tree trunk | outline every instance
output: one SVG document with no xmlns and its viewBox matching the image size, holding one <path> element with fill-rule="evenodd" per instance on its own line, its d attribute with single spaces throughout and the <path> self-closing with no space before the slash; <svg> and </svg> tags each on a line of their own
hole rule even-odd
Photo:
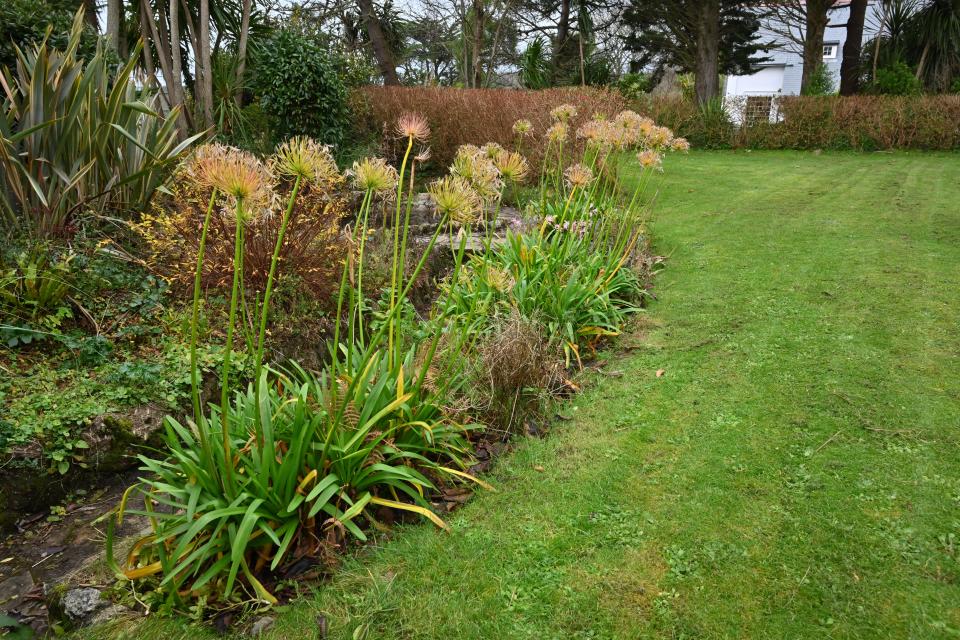
<svg viewBox="0 0 960 640">
<path fill-rule="evenodd" d="M 921 79 L 923 74 L 930 47 L 930 41 L 928 38 L 922 51 L 920 59 L 916 70 L 915 77 L 919 80 Z"/>
<path fill-rule="evenodd" d="M 695 90 L 698 103 L 703 105 L 719 96 L 719 59 L 720 19 L 719 0 L 704 0 L 697 5 L 696 23 L 697 27 L 696 32 L 697 41 L 695 79 Z"/>
<path fill-rule="evenodd" d="M 803 47 L 803 66 L 801 82 L 801 94 L 806 93 L 810 81 L 819 67 L 823 62 L 823 54 L 824 34 L 828 19 L 827 13 L 834 0 L 809 0 L 806 4 L 806 16 L 805 33 Z"/>
<path fill-rule="evenodd" d="M 199 39 L 200 51 L 195 53 L 197 60 L 196 98 L 200 106 L 201 115 L 204 128 L 209 128 L 213 126 L 213 109 L 211 55 L 209 0 L 200 0 L 199 23 Z"/>
<path fill-rule="evenodd" d="M 107 0 L 107 23 L 106 28 L 107 42 L 110 48 L 115 52 L 120 52 L 120 31 L 121 9 L 121 0 Z"/>
<path fill-rule="evenodd" d="M 82 0 L 81 4 L 84 9 L 84 20 L 94 31 L 99 32 L 99 25 L 97 1 L 95 0 Z"/>
<path fill-rule="evenodd" d="M 155 46 L 162 73 L 164 77 L 166 86 L 165 91 L 168 104 L 173 105 L 176 101 L 176 97 L 172 94 L 168 79 L 172 77 L 172 65 L 169 50 L 169 40 L 162 36 L 157 21 L 154 19 L 152 7 L 149 0 L 141 0 L 141 17 L 142 25 L 145 23 L 150 32 L 151 37 Z M 164 29 L 163 33 L 166 34 Z"/>
<path fill-rule="evenodd" d="M 396 71 L 396 63 L 377 15 L 374 9 L 373 0 L 358 0 L 361 16 L 366 26 L 375 58 L 384 80 L 384 85 L 400 85 L 399 78 Z"/>
<path fill-rule="evenodd" d="M 185 96 L 182 83 L 182 60 L 180 44 L 180 30 L 179 11 L 177 0 L 169 0 L 169 17 L 171 45 L 171 77 L 167 80 L 170 85 L 170 92 L 174 105 L 180 107 L 180 114 L 178 118 L 178 138 L 182 140 L 186 137 L 188 130 L 184 112 L 185 106 Z"/>
<path fill-rule="evenodd" d="M 252 0 L 243 0 L 241 28 L 238 45 L 237 64 L 237 82 L 238 92 L 236 98 L 236 102 L 239 107 L 242 103 L 242 99 L 246 61 L 247 45 L 249 30 L 250 16 L 252 8 Z"/>
<path fill-rule="evenodd" d="M 558 21 L 556 40 L 553 53 L 553 81 L 556 83 L 564 65 L 568 44 L 570 29 L 570 0 L 560 0 L 560 17 Z"/>
<path fill-rule="evenodd" d="M 480 86 L 482 81 L 481 54 L 483 45 L 485 26 L 485 13 L 484 0 L 473 0 L 473 14 L 472 41 L 471 81 L 469 86 L 476 88 Z"/>
<path fill-rule="evenodd" d="M 877 73 L 880 50 L 881 39 L 883 35 L 884 31 L 887 27 L 887 22 L 888 2 L 881 2 L 883 12 L 882 15 L 880 25 L 874 37 L 874 49 L 872 63 L 871 82 L 875 82 Z"/>
<path fill-rule="evenodd" d="M 143 49 L 142 53 L 147 76 L 152 80 L 157 88 L 163 106 L 167 112 L 172 108 L 171 100 L 159 83 L 156 73 L 154 64 L 149 23 L 151 19 L 147 14 L 143 2 L 139 3 L 140 26 L 141 38 L 143 42 Z"/>
<path fill-rule="evenodd" d="M 853 0 L 850 5 L 850 12 L 846 29 L 846 39 L 844 44 L 840 75 L 840 95 L 847 96 L 854 95 L 859 91 L 860 75 L 860 62 L 862 50 L 863 31 L 868 0 Z"/>
</svg>

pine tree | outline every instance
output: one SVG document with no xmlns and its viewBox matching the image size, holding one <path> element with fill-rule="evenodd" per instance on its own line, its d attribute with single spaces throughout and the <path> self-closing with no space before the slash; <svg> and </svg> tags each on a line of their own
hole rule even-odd
<svg viewBox="0 0 960 640">
<path fill-rule="evenodd" d="M 629 30 L 625 43 L 626 48 L 636 54 L 631 64 L 637 70 L 652 67 L 658 70 L 670 66 L 696 75 L 697 101 L 703 104 L 719 96 L 719 74 L 744 74 L 750 72 L 751 67 L 769 59 L 757 54 L 768 50 L 767 44 L 759 40 L 761 12 L 743 0 L 632 0 L 624 16 L 624 23 Z"/>
</svg>

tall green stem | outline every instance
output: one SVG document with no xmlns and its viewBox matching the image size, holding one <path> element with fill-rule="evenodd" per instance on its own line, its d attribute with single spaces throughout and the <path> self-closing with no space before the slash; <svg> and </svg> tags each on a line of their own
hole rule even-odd
<svg viewBox="0 0 960 640">
<path fill-rule="evenodd" d="M 202 269 L 204 258 L 207 234 L 217 193 L 215 187 L 211 194 L 202 227 L 197 258 L 197 264 L 195 272 L 191 324 L 190 351 L 191 390 L 194 414 L 194 422 L 196 426 L 202 449 L 205 455 L 209 453 L 209 446 L 206 431 L 205 421 L 203 416 L 199 388 L 199 372 L 197 351 L 199 315 L 199 303 L 202 275 Z"/>
<path fill-rule="evenodd" d="M 364 345 L 363 320 L 363 309 L 364 301 L 362 284 L 365 244 L 367 236 L 368 219 L 372 201 L 372 191 L 368 189 L 365 193 L 364 197 L 358 217 L 358 221 L 362 220 L 358 262 L 357 267 L 357 291 L 358 307 L 357 312 L 358 334 L 361 344 Z"/>
<path fill-rule="evenodd" d="M 259 398 L 261 370 L 265 346 L 265 337 L 268 318 L 268 311 L 271 299 L 277 265 L 291 214 L 301 183 L 302 177 L 298 175 L 294 183 L 288 203 L 282 218 L 271 260 L 260 313 L 259 328 L 256 345 L 254 367 L 256 399 L 255 408 L 257 419 L 257 424 L 255 428 L 259 429 L 260 421 L 260 405 Z"/>
<path fill-rule="evenodd" d="M 399 231 L 405 171 L 413 145 L 413 137 L 409 136 L 407 145 L 400 171 L 397 189 L 394 229 L 393 264 L 391 283 L 390 308 L 391 314 L 388 329 L 388 348 L 389 364 L 393 364 L 395 355 L 394 350 L 395 341 L 394 334 L 399 324 L 396 320 L 396 314 L 392 313 L 397 302 L 398 270 L 400 236 Z M 396 341 L 399 349 L 399 336 Z"/>
<path fill-rule="evenodd" d="M 232 357 L 233 335 L 237 312 L 240 276 L 243 266 L 243 199 L 238 199 L 236 207 L 236 226 L 235 235 L 234 270 L 229 314 L 221 380 L 221 409 L 220 424 L 222 432 L 225 476 L 224 481 L 224 490 L 228 497 L 233 498 L 232 459 L 229 426 L 229 375 Z"/>
</svg>

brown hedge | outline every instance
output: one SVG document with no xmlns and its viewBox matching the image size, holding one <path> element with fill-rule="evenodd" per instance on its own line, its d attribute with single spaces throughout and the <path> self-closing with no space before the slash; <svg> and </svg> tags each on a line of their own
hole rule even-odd
<svg viewBox="0 0 960 640">
<path fill-rule="evenodd" d="M 691 102 L 678 97 L 645 97 L 634 108 L 686 137 L 696 146 L 710 148 L 742 147 L 760 149 L 828 149 L 883 150 L 901 149 L 940 150 L 960 149 L 960 95 L 932 95 L 911 97 L 888 96 L 818 97 L 785 96 L 775 101 L 780 117 L 779 122 L 761 122 L 741 127 L 733 126 L 731 122 L 703 116 Z M 743 105 L 735 102 L 727 105 L 727 112 L 743 111 Z"/>
<path fill-rule="evenodd" d="M 390 132 L 398 116 L 405 112 L 417 112 L 428 118 L 432 131 L 430 144 L 435 161 L 442 166 L 450 163 L 458 146 L 465 144 L 482 144 L 486 142 L 496 142 L 504 146 L 513 146 L 516 140 L 511 127 L 520 118 L 530 119 L 539 140 L 550 123 L 549 110 L 566 102 L 577 107 L 578 114 L 572 125 L 572 130 L 595 113 L 612 115 L 627 107 L 625 99 L 616 91 L 587 88 L 557 88 L 538 91 L 511 89 L 468 89 L 429 87 L 365 87 L 354 91 L 351 100 L 355 126 L 360 137 L 391 138 Z M 524 152 L 535 166 L 538 162 L 542 147 L 525 140 Z M 387 148 L 387 154 L 397 150 Z"/>
</svg>

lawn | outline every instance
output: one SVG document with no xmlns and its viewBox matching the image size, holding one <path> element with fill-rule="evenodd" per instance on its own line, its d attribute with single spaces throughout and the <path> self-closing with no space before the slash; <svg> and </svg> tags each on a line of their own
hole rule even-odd
<svg viewBox="0 0 960 640">
<path fill-rule="evenodd" d="M 522 442 L 491 476 L 499 491 L 482 495 L 448 518 L 453 532 L 443 533 L 426 524 L 400 529 L 390 542 L 347 559 L 335 579 L 281 612 L 267 638 L 318 638 L 321 622 L 330 638 L 935 638 L 960 636 L 960 156 L 945 154 L 696 153 L 668 159 L 652 230 L 656 251 L 669 259 L 655 282 L 656 299 L 634 333 L 620 342 L 628 351 L 605 355 L 582 395 L 565 405 L 547 438 Z M 90 637 L 202 637 L 197 628 L 159 620 L 103 628 Z"/>
</svg>

